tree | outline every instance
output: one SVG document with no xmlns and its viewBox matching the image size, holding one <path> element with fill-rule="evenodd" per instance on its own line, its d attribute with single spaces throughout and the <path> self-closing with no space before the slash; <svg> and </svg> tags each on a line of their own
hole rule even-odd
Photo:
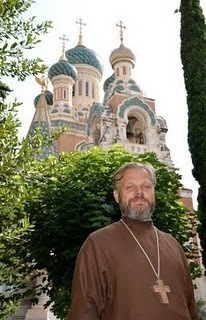
<svg viewBox="0 0 206 320">
<path fill-rule="evenodd" d="M 25 267 L 22 258 L 26 243 L 25 236 L 31 231 L 32 227 L 24 208 L 28 197 L 32 196 L 33 190 L 29 190 L 29 186 L 22 183 L 24 175 L 30 169 L 30 162 L 34 155 L 33 150 L 37 151 L 39 145 L 29 140 L 24 140 L 20 142 L 18 139 L 18 130 L 20 123 L 17 118 L 17 110 L 20 104 L 16 101 L 7 105 L 6 101 L 8 94 L 12 91 L 5 83 L 0 80 L 0 183 L 1 181 L 0 196 L 1 200 L 0 205 L 0 283 L 8 286 L 12 286 L 13 291 L 18 288 L 22 289 L 25 284 L 25 274 L 20 273 L 23 265 Z M 0 36 L 0 74 L 1 80 L 4 76 L 4 81 L 9 77 L 15 77 L 19 80 L 24 80 L 29 75 L 34 75 L 40 72 L 44 72 L 45 66 L 40 58 L 32 59 L 25 58 L 26 54 L 26 50 L 32 49 L 40 40 L 40 36 L 46 33 L 51 25 L 49 21 L 36 25 L 33 17 L 29 19 L 25 20 L 23 16 L 30 7 L 33 2 L 32 0 L 4 0 L 0 2 L 0 27 L 1 31 Z M 15 295 L 10 290 L 0 293 L 0 317 L 2 320 L 7 319 L 8 315 L 15 311 L 16 307 L 21 296 L 17 290 Z M 40 142 L 40 136 L 35 140 Z"/>
<path fill-rule="evenodd" d="M 35 17 L 28 18 L 27 20 L 24 19 L 24 15 L 29 9 L 34 1 L 32 0 L 4 0 L 0 2 L 0 42 L 0 76 L 16 77 L 20 80 L 24 80 L 28 76 L 44 72 L 46 66 L 42 63 L 43 61 L 39 58 L 31 59 L 25 58 L 26 50 L 30 50 L 35 47 L 37 43 L 41 41 L 40 36 L 46 33 L 51 26 L 51 22 L 47 21 L 39 24 L 35 24 Z"/>
<path fill-rule="evenodd" d="M 158 184 L 156 190 L 156 210 L 154 216 L 155 223 L 159 228 L 172 234 L 183 246 L 186 252 L 188 248 L 186 243 L 192 234 L 192 227 L 193 217 L 179 200 L 178 192 L 180 185 L 180 176 L 175 169 L 169 169 L 157 159 L 156 155 L 152 153 L 137 155 L 129 153 L 119 146 L 113 146 L 110 150 L 106 151 L 100 148 L 95 147 L 87 153 L 82 153 L 76 151 L 61 155 L 57 158 L 51 156 L 41 162 L 37 161 L 32 164 L 33 170 L 25 179 L 32 189 L 37 191 L 36 196 L 27 201 L 26 209 L 34 226 L 32 233 L 28 235 L 28 258 L 27 263 L 35 261 L 33 272 L 37 277 L 45 269 L 48 273 L 48 283 L 44 282 L 37 290 L 42 290 L 48 294 L 53 304 L 52 308 L 54 312 L 60 319 L 64 319 L 70 301 L 71 283 L 76 256 L 83 242 L 91 232 L 110 223 L 119 219 L 120 215 L 119 209 L 113 198 L 112 185 L 112 175 L 119 166 L 128 161 L 139 161 L 152 163 L 157 171 Z"/>
<path fill-rule="evenodd" d="M 206 154 L 206 124 L 205 120 L 206 108 L 206 31 L 205 20 L 199 0 L 181 0 L 180 10 L 181 14 L 181 31 L 180 35 L 181 39 L 181 58 L 183 66 L 185 85 L 187 94 L 188 116 L 188 143 L 193 165 L 193 175 L 199 184 L 198 197 L 198 205 L 200 225 L 198 231 L 203 249 L 203 262 L 206 267 L 206 235 L 205 231 L 206 225 L 206 164 L 205 160 Z"/>
</svg>

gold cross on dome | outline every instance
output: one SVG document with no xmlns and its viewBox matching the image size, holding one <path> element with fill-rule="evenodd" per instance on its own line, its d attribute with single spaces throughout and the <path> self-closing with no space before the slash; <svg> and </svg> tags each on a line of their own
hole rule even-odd
<svg viewBox="0 0 206 320">
<path fill-rule="evenodd" d="M 120 28 L 120 39 L 122 45 L 123 43 L 123 29 L 126 29 L 126 26 L 124 26 L 122 21 L 120 19 L 119 23 L 116 24 L 116 26 Z"/>
<path fill-rule="evenodd" d="M 79 24 L 80 26 L 79 33 L 82 34 L 82 26 L 86 26 L 86 23 L 83 23 L 81 17 L 77 22 L 76 20 L 76 24 Z"/>
<path fill-rule="evenodd" d="M 69 40 L 64 33 L 61 37 L 58 38 L 61 40 L 62 40 L 62 50 L 64 53 L 65 49 L 65 45 L 66 41 L 70 41 Z"/>
<path fill-rule="evenodd" d="M 159 279 L 157 281 L 157 285 L 153 285 L 153 288 L 156 294 L 157 292 L 158 296 L 159 294 L 160 302 L 164 304 L 169 304 L 169 300 L 167 294 L 168 292 L 172 292 L 171 291 L 168 285 L 164 285 L 163 281 Z"/>
</svg>

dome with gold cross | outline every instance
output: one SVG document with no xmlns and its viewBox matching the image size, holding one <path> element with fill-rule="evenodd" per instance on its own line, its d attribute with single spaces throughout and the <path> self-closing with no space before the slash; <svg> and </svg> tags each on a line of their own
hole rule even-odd
<svg viewBox="0 0 206 320">
<path fill-rule="evenodd" d="M 136 60 L 135 56 L 131 50 L 123 45 L 122 43 L 117 49 L 113 50 L 110 56 L 110 62 L 112 66 L 113 69 L 114 67 L 114 66 L 117 62 L 126 61 L 131 62 L 131 63 L 134 68 L 135 64 L 135 60 Z"/>
<path fill-rule="evenodd" d="M 51 66 L 48 72 L 48 77 L 52 82 L 53 77 L 61 74 L 65 75 L 70 76 L 75 80 L 77 76 L 77 71 L 75 67 L 70 63 L 67 60 L 65 56 L 64 51 L 61 57 L 60 56 L 59 62 L 58 62 Z"/>
<path fill-rule="evenodd" d="M 78 44 L 77 46 L 66 51 L 66 55 L 68 62 L 74 65 L 77 64 L 85 64 L 90 65 L 96 68 L 100 71 L 101 75 L 103 73 L 103 69 L 102 65 L 96 52 L 92 50 L 81 44 Z"/>
<path fill-rule="evenodd" d="M 103 73 L 103 67 L 100 61 L 100 59 L 97 53 L 83 45 L 82 40 L 82 26 L 86 25 L 87 24 L 83 23 L 81 17 L 78 22 L 77 20 L 76 23 L 80 25 L 79 40 L 77 46 L 68 50 L 65 52 L 68 62 L 72 64 L 72 65 L 79 64 L 85 64 L 90 65 L 98 69 L 101 74 Z"/>
<path fill-rule="evenodd" d="M 119 48 L 113 50 L 110 55 L 110 62 L 113 69 L 114 69 L 115 64 L 119 62 L 126 61 L 131 63 L 133 68 L 135 66 L 135 62 L 136 60 L 135 56 L 131 50 L 131 49 L 128 48 L 124 46 L 123 41 L 123 29 L 126 29 L 126 27 L 124 26 L 122 21 L 115 25 L 120 28 L 120 43 L 121 41 Z"/>
</svg>

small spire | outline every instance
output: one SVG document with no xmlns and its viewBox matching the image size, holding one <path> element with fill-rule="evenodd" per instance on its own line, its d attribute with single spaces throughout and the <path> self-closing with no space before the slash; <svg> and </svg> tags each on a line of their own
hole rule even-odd
<svg viewBox="0 0 206 320">
<path fill-rule="evenodd" d="M 81 17 L 77 22 L 76 20 L 76 24 L 79 24 L 80 28 L 79 26 L 79 38 L 78 45 L 82 45 L 82 26 L 86 26 L 86 23 L 83 23 Z"/>
<path fill-rule="evenodd" d="M 124 26 L 122 21 L 120 19 L 119 23 L 116 24 L 116 26 L 120 28 L 120 40 L 122 46 L 123 43 L 123 29 L 126 29 L 126 26 Z"/>
</svg>

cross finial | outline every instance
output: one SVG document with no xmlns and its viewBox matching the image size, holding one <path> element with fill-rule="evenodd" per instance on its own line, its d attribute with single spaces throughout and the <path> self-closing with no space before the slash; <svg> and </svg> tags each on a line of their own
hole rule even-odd
<svg viewBox="0 0 206 320">
<path fill-rule="evenodd" d="M 83 23 L 82 19 L 80 18 L 77 22 L 76 20 L 76 24 L 79 24 L 79 40 L 78 45 L 82 45 L 82 26 L 86 26 L 86 23 Z"/>
<path fill-rule="evenodd" d="M 76 24 L 79 24 L 80 25 L 79 29 L 79 33 L 82 34 L 82 26 L 86 26 L 86 23 L 83 23 L 82 19 L 80 18 L 77 22 L 76 20 Z"/>
<path fill-rule="evenodd" d="M 61 37 L 58 38 L 61 40 L 62 40 L 62 48 L 63 54 L 65 51 L 65 45 L 66 41 L 70 41 L 69 40 L 64 33 Z"/>
<path fill-rule="evenodd" d="M 120 39 L 122 45 L 123 43 L 123 29 L 126 29 L 126 26 L 124 26 L 122 21 L 120 19 L 119 23 L 116 24 L 116 26 L 120 28 Z"/>
</svg>

